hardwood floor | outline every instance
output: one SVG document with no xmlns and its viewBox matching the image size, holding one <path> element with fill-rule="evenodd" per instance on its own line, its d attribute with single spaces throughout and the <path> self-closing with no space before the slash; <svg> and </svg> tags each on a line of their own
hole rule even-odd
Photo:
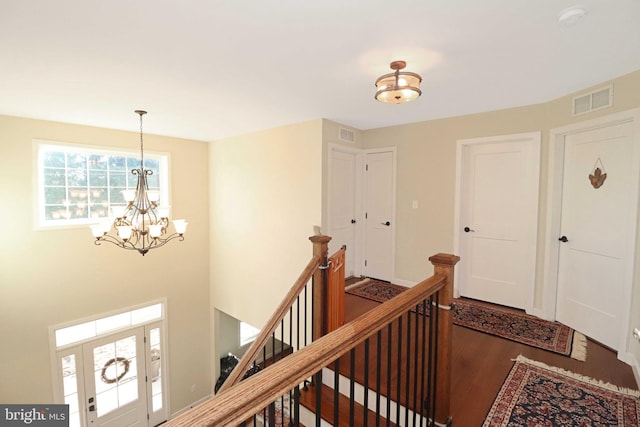
<svg viewBox="0 0 640 427">
<path fill-rule="evenodd" d="M 587 360 L 583 362 L 567 357 L 454 325 L 453 337 L 452 388 L 451 413 L 454 426 L 467 427 L 481 426 L 501 386 L 513 364 L 512 360 L 521 354 L 525 357 L 624 387 L 638 389 L 631 367 L 619 361 L 613 351 L 589 339 L 587 346 Z M 347 294 L 345 300 L 347 322 L 376 306 L 376 302 Z"/>
</svg>

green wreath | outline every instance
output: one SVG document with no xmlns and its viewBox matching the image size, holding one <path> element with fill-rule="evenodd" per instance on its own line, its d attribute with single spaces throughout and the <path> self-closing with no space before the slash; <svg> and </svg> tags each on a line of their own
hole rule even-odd
<svg viewBox="0 0 640 427">
<path fill-rule="evenodd" d="M 127 358 L 121 357 L 116 357 L 107 361 L 103 367 L 101 373 L 101 378 L 104 383 L 108 384 L 112 384 L 117 382 L 120 380 L 128 373 L 130 362 Z M 124 370 L 121 374 L 114 378 L 108 378 L 106 374 L 107 369 L 115 363 L 122 363 L 124 366 Z"/>
</svg>

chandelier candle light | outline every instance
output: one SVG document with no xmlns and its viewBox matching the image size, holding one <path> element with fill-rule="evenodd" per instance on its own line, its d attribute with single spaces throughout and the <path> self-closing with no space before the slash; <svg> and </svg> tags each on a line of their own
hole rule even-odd
<svg viewBox="0 0 640 427">
<path fill-rule="evenodd" d="M 376 80 L 375 85 L 377 89 L 375 97 L 378 101 L 385 103 L 403 103 L 416 99 L 421 95 L 420 84 L 422 80 L 420 75 L 412 72 L 400 71 L 406 67 L 406 61 L 392 61 L 389 67 L 396 72 L 383 75 Z"/>
<path fill-rule="evenodd" d="M 167 229 L 169 225 L 169 217 L 168 208 L 160 208 L 158 204 L 160 193 L 156 191 L 150 191 L 147 182 L 147 175 L 152 175 L 154 171 L 144 168 L 142 116 L 148 112 L 141 110 L 134 111 L 140 116 L 140 168 L 131 170 L 132 174 L 137 176 L 136 190 L 127 190 L 121 191 L 127 204 L 123 213 L 116 217 L 114 221 L 90 226 L 95 239 L 94 244 L 99 245 L 103 242 L 110 242 L 124 249 L 135 250 L 144 255 L 152 249 L 156 249 L 177 238 L 182 241 L 188 223 L 183 219 L 173 220 L 175 230 L 173 234 L 167 235 Z"/>
</svg>

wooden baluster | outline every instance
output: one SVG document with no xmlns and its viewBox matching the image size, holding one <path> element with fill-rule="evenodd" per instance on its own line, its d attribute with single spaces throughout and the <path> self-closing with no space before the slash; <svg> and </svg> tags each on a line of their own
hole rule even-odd
<svg viewBox="0 0 640 427">
<path fill-rule="evenodd" d="M 439 309 L 438 332 L 438 344 L 436 382 L 436 422 L 445 425 L 451 425 L 450 407 L 451 395 L 451 370 L 453 311 L 451 306 L 453 299 L 454 266 L 460 259 L 458 256 L 440 253 L 429 258 L 434 267 L 434 275 L 441 275 L 446 276 L 446 284 L 444 288 L 440 290 L 439 305 L 443 307 L 451 307 L 451 309 Z"/>
<path fill-rule="evenodd" d="M 346 246 L 344 246 L 331 256 L 329 260 L 327 291 L 328 296 L 327 301 L 327 334 L 343 325 L 345 320 L 345 309 L 344 305 L 345 295 L 345 266 Z"/>
</svg>

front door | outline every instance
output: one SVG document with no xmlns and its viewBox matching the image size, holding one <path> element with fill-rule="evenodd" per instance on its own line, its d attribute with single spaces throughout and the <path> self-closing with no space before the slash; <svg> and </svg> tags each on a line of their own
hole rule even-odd
<svg viewBox="0 0 640 427">
<path fill-rule="evenodd" d="M 381 151 L 379 152 L 368 152 L 366 156 L 365 187 L 365 219 L 366 223 L 365 230 L 365 276 L 391 282 L 393 272 L 394 214 L 395 186 L 395 151 Z"/>
<path fill-rule="evenodd" d="M 147 426 L 147 397 L 145 377 L 145 361 L 144 326 L 120 333 L 97 339 L 83 345 L 83 352 L 87 422 L 89 426 L 111 426 L 116 427 Z"/>
<path fill-rule="evenodd" d="M 634 153 L 633 126 L 630 121 L 569 134 L 564 138 L 564 161 L 560 239 L 559 244 L 558 279 L 556 316 L 557 320 L 614 349 L 618 349 L 624 340 L 620 331 L 625 329 L 624 315 L 627 311 L 630 285 L 632 279 L 637 211 L 638 171 L 637 159 Z"/>
<path fill-rule="evenodd" d="M 531 310 L 533 301 L 536 255 L 540 133 L 531 133 L 458 141 L 459 171 L 457 242 L 460 255 L 458 289 L 460 295 L 503 305 Z"/>
</svg>

